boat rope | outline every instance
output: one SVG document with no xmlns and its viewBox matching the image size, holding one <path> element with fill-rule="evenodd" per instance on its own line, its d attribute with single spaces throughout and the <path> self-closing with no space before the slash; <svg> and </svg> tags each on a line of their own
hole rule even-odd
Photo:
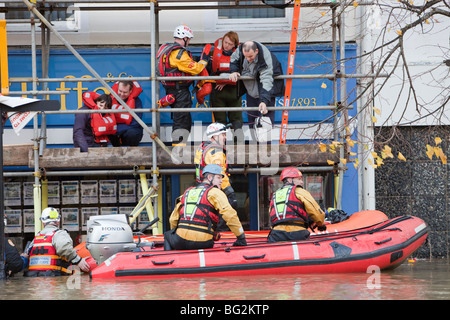
<svg viewBox="0 0 450 320">
<path fill-rule="evenodd" d="M 244 250 L 250 248 L 268 248 L 284 246 L 292 246 L 292 243 L 300 246 L 313 243 L 313 244 L 318 245 L 325 241 L 336 240 L 347 238 L 352 238 L 357 241 L 357 236 L 385 231 L 403 231 L 399 228 L 388 228 L 398 223 L 413 218 L 410 216 L 400 216 L 388 221 L 384 221 L 374 225 L 374 226 L 381 225 L 373 229 L 373 226 L 352 230 L 345 231 L 337 233 L 330 238 L 330 234 L 317 235 L 308 240 L 290 242 L 268 243 L 267 242 L 255 244 L 253 243 L 246 246 L 239 246 L 233 247 L 231 242 L 224 242 L 222 247 L 209 249 L 205 252 L 214 252 L 223 251 L 228 252 L 238 250 Z M 136 259 L 148 257 L 154 257 L 159 256 L 172 255 L 173 251 L 166 251 L 162 252 L 150 253 L 152 251 L 142 251 L 146 254 L 137 254 Z M 198 250 L 181 250 L 176 252 L 176 254 L 187 254 L 198 253 Z"/>
</svg>

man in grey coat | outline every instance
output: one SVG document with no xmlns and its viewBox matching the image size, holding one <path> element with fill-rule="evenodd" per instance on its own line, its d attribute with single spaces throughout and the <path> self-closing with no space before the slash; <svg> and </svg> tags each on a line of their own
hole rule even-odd
<svg viewBox="0 0 450 320">
<path fill-rule="evenodd" d="M 267 47 L 260 43 L 255 41 L 247 41 L 238 47 L 232 55 L 230 63 L 230 74 L 229 79 L 233 81 L 238 81 L 238 95 L 240 96 L 247 93 L 247 107 L 258 107 L 260 111 L 248 111 L 248 121 L 250 128 L 254 128 L 256 118 L 261 114 L 270 117 L 273 125 L 275 118 L 275 111 L 267 111 L 267 106 L 275 106 L 275 98 L 283 96 L 285 91 L 284 80 L 280 79 L 275 80 L 274 77 L 283 74 L 282 66 L 276 56 L 271 53 Z M 241 76 L 249 76 L 254 78 L 254 80 L 237 80 Z"/>
</svg>

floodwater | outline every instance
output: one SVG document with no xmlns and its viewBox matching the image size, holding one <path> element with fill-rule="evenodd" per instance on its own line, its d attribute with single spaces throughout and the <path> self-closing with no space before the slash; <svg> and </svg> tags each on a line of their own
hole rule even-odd
<svg viewBox="0 0 450 320">
<path fill-rule="evenodd" d="M 90 279 L 88 275 L 77 273 L 69 277 L 43 278 L 28 278 L 18 275 L 0 283 L 0 300 L 156 300 L 297 300 L 301 299 L 314 300 L 409 300 L 413 299 L 428 300 L 450 300 L 450 269 L 449 260 L 417 260 L 413 262 L 406 262 L 394 270 L 387 271 L 350 274 L 321 274 L 257 276 L 186 278 L 159 280 L 100 280 Z"/>
</svg>

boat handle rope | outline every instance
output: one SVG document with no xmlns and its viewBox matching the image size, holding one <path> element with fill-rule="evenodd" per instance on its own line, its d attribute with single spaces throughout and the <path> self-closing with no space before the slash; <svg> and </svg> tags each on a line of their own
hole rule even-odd
<svg viewBox="0 0 450 320">
<path fill-rule="evenodd" d="M 155 265 L 169 265 L 173 263 L 174 262 L 174 258 L 173 260 L 161 262 L 159 262 L 152 260 L 152 263 Z"/>
<path fill-rule="evenodd" d="M 388 242 L 392 240 L 392 238 L 387 238 L 387 239 L 380 241 L 375 241 L 375 244 L 380 245 Z"/>
<path fill-rule="evenodd" d="M 246 260 L 257 259 L 262 259 L 267 255 L 265 254 L 261 254 L 263 255 L 255 256 L 247 256 L 243 255 L 243 256 Z"/>
</svg>

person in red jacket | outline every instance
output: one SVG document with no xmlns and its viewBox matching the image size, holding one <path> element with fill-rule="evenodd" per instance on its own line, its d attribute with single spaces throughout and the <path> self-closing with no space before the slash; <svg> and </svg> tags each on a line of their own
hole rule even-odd
<svg viewBox="0 0 450 320">
<path fill-rule="evenodd" d="M 226 124 L 230 123 L 233 130 L 235 143 L 236 142 L 244 143 L 244 135 L 242 130 L 243 120 L 242 111 L 231 111 L 234 107 L 238 108 L 242 107 L 242 98 L 238 96 L 236 82 L 229 80 L 216 80 L 216 84 L 213 88 L 210 96 L 211 100 L 211 107 L 228 107 L 230 111 L 213 112 L 215 122 Z M 225 73 L 230 73 L 230 60 L 233 53 L 239 45 L 239 37 L 237 33 L 233 31 L 228 31 L 223 37 L 215 40 L 212 61 L 212 75 L 219 75 Z"/>
<path fill-rule="evenodd" d="M 115 133 L 117 129 L 115 118 L 112 114 L 100 113 L 80 113 L 75 115 L 75 120 L 73 130 L 73 137 L 74 147 L 79 147 L 81 152 L 88 152 L 88 147 L 93 147 L 106 146 L 108 142 L 108 135 Z M 112 101 L 110 95 L 106 94 L 100 95 L 94 92 L 88 92 L 83 93 L 83 98 L 84 104 L 81 110 L 88 109 L 111 109 Z"/>
<path fill-rule="evenodd" d="M 123 146 L 138 146 L 143 137 L 143 127 L 132 117 L 130 113 L 127 112 L 123 113 L 115 113 L 117 125 L 117 131 L 114 135 L 110 135 L 109 139 L 114 147 Z M 115 83 L 112 88 L 127 105 L 132 109 L 142 109 L 143 105 L 139 95 L 144 91 L 137 81 L 122 80 Z M 118 103 L 114 97 L 113 102 L 112 109 L 126 109 Z M 142 119 L 144 113 L 138 112 L 135 114 Z"/>
</svg>

